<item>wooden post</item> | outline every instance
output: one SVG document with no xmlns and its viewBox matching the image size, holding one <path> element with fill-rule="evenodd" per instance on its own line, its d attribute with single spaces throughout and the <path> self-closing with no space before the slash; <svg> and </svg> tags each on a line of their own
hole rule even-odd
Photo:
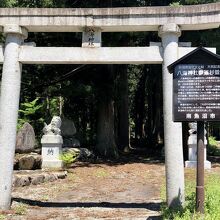
<svg viewBox="0 0 220 220">
<path fill-rule="evenodd" d="M 197 176 L 196 195 L 196 211 L 202 213 L 204 213 L 204 122 L 202 121 L 198 121 L 197 124 Z"/>
</svg>

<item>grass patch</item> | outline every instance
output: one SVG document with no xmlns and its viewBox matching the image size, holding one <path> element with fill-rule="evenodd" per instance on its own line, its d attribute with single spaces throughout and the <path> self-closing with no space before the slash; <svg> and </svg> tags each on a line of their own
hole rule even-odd
<svg viewBox="0 0 220 220">
<path fill-rule="evenodd" d="M 43 201 L 49 201 L 49 197 L 50 199 L 49 195 L 43 195 L 42 198 Z"/>
<path fill-rule="evenodd" d="M 75 182 L 77 178 L 75 174 L 71 173 L 68 173 L 67 179 L 69 180 L 67 181 Z"/>
<path fill-rule="evenodd" d="M 167 205 L 162 205 L 161 209 L 162 213 L 163 219 L 172 220 L 170 219 L 177 220 L 215 220 L 220 219 L 220 187 L 220 176 L 216 174 L 207 174 L 205 180 L 205 212 L 204 216 L 199 214 L 195 212 L 195 204 L 196 200 L 195 185 L 195 180 L 193 181 L 189 179 L 186 179 L 186 201 L 185 206 L 182 210 L 178 209 L 168 209 Z M 165 194 L 166 193 L 162 192 L 163 200 Z M 163 188 L 162 191 L 166 191 Z"/>
<path fill-rule="evenodd" d="M 1 214 L 0 215 L 0 220 L 5 220 L 6 218 L 6 216 Z"/>
<path fill-rule="evenodd" d="M 23 204 L 18 204 L 18 205 L 14 207 L 15 214 L 18 215 L 25 215 L 27 212 L 27 205 Z"/>
<path fill-rule="evenodd" d="M 109 176 L 108 172 L 106 170 L 102 169 L 98 169 L 95 173 L 95 176 L 101 178 Z"/>
</svg>

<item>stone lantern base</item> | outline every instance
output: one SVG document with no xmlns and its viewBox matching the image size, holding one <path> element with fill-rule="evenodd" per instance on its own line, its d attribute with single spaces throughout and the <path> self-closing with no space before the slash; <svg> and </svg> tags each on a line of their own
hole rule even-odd
<svg viewBox="0 0 220 220">
<path fill-rule="evenodd" d="M 187 161 L 185 161 L 185 167 L 190 168 L 196 168 L 197 166 L 197 135 L 195 134 L 191 134 L 188 139 L 188 156 L 189 160 Z M 204 138 L 204 146 L 205 144 L 204 151 L 204 168 L 206 169 L 210 169 L 211 167 L 211 162 L 210 162 L 206 160 L 207 155 L 206 150 L 207 141 L 205 137 Z"/>
<path fill-rule="evenodd" d="M 185 161 L 185 167 L 188 168 L 196 168 L 197 166 L 197 161 Z M 204 160 L 204 168 L 207 169 L 211 169 L 211 162 L 206 160 L 205 162 Z"/>
<path fill-rule="evenodd" d="M 42 150 L 42 168 L 62 168 L 63 166 L 63 162 L 64 161 L 60 160 L 60 155 L 62 152 L 62 147 L 63 141 L 62 136 L 58 135 L 43 135 L 42 140 L 41 138 Z"/>
</svg>

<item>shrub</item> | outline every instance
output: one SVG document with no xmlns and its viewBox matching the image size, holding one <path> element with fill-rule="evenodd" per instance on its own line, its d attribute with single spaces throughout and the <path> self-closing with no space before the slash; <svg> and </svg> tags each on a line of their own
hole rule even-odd
<svg viewBox="0 0 220 220">
<path fill-rule="evenodd" d="M 15 210 L 15 214 L 20 215 L 25 215 L 27 212 L 27 206 L 24 204 L 19 204 L 14 208 Z"/>
<path fill-rule="evenodd" d="M 65 166 L 69 166 L 70 165 L 74 162 L 76 161 L 78 154 L 74 152 L 65 152 L 60 155 L 60 159 L 62 160 L 65 165 Z"/>
<path fill-rule="evenodd" d="M 218 142 L 217 142 L 215 137 L 211 136 L 209 138 L 209 143 L 207 147 L 207 153 L 212 156 L 220 156 L 220 149 L 216 146 L 218 146 Z"/>
<path fill-rule="evenodd" d="M 40 98 L 37 98 L 30 102 L 21 103 L 21 109 L 19 109 L 19 115 L 17 127 L 18 130 L 22 127 L 25 122 L 31 123 L 32 122 L 33 122 L 32 118 L 37 112 L 41 110 L 43 105 L 38 103 L 39 99 Z M 37 120 L 41 122 L 44 120 L 41 118 Z"/>
</svg>

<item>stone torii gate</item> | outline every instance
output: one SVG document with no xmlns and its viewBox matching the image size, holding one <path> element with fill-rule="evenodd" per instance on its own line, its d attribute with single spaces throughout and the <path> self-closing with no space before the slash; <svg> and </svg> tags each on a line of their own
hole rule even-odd
<svg viewBox="0 0 220 220">
<path fill-rule="evenodd" d="M 165 154 L 166 170 L 167 202 L 169 206 L 174 206 L 183 204 L 184 200 L 184 173 L 182 147 L 181 124 L 172 122 L 172 77 L 167 70 L 167 66 L 195 48 L 186 48 L 178 46 L 178 39 L 182 31 L 218 28 L 220 24 L 220 3 L 213 4 L 176 7 L 150 7 L 128 8 L 102 8 L 98 9 L 86 8 L 82 9 L 72 8 L 49 9 L 12 8 L 0 8 L 0 29 L 6 37 L 5 45 L 0 47 L 0 63 L 3 63 L 3 68 L 1 89 L 0 124 L 0 209 L 9 209 L 11 201 L 12 178 L 13 170 L 13 164 L 16 136 L 16 128 L 19 102 L 22 64 L 136 64 L 163 64 L 163 101 Z M 149 47 L 101 47 L 101 32 L 134 32 L 136 31 L 157 31 L 162 40 L 161 46 L 153 45 Z M 23 41 L 28 36 L 28 32 L 82 32 L 82 47 L 35 47 L 29 44 L 24 44 Z"/>
</svg>

